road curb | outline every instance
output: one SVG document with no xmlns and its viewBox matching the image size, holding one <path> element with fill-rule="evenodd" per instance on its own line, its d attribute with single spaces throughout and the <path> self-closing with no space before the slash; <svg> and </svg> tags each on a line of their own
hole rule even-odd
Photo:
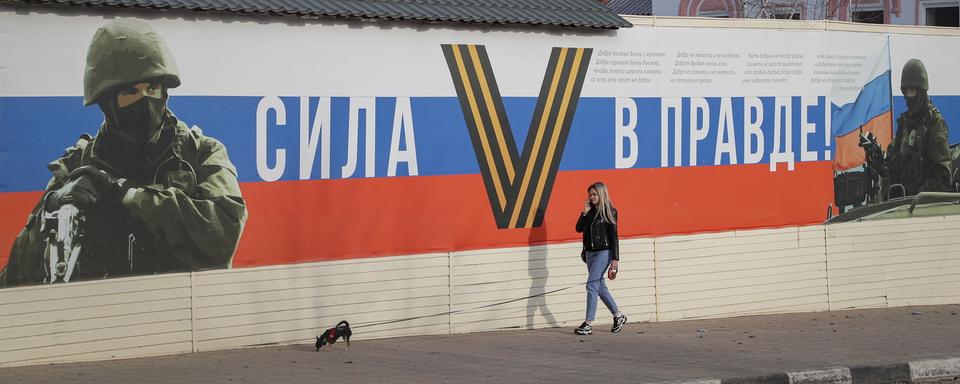
<svg viewBox="0 0 960 384">
<path fill-rule="evenodd" d="M 720 379 L 697 379 L 655 383 L 659 384 L 899 384 L 928 383 L 960 380 L 960 358 L 917 360 L 904 363 L 886 365 L 845 367 L 839 366 L 797 371 L 788 371 L 766 375 Z"/>
<path fill-rule="evenodd" d="M 948 379 L 960 380 L 960 358 L 950 358 L 946 359 L 939 359 L 921 360 L 909 362 L 910 372 L 910 378 L 912 382 L 921 382 L 938 381 Z"/>
<path fill-rule="evenodd" d="M 895 364 L 879 366 L 863 366 L 851 367 L 851 374 L 857 384 L 876 384 L 899 383 L 911 383 L 910 376 L 910 370 L 909 363 L 902 363 L 900 364 Z"/>
<path fill-rule="evenodd" d="M 852 384 L 852 374 L 850 369 L 846 367 L 830 367 L 822 369 L 801 371 L 786 371 L 790 384 Z"/>
</svg>

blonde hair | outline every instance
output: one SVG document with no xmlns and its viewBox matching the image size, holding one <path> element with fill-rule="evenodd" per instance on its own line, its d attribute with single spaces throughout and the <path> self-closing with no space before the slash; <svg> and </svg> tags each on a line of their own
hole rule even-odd
<svg viewBox="0 0 960 384">
<path fill-rule="evenodd" d="M 614 214 L 614 207 L 607 188 L 602 182 L 596 182 L 589 186 L 587 190 L 588 192 L 592 189 L 597 191 L 598 197 L 598 215 L 604 220 L 613 224 L 617 224 L 615 215 Z"/>
</svg>

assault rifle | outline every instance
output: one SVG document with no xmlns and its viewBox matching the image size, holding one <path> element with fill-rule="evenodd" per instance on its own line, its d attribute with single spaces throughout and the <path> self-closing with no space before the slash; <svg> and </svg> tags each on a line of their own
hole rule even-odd
<svg viewBox="0 0 960 384">
<path fill-rule="evenodd" d="M 871 204 L 879 202 L 882 198 L 879 194 L 880 188 L 880 180 L 883 170 L 884 153 L 876 138 L 871 131 L 864 135 L 860 133 L 858 145 L 864 150 L 865 155 L 864 172 L 864 176 L 866 180 L 866 193 L 867 204 Z"/>
<path fill-rule="evenodd" d="M 44 256 L 46 277 L 44 283 L 68 282 L 78 273 L 78 263 L 81 250 L 83 235 L 82 229 L 85 218 L 81 211 L 72 204 L 65 204 L 55 211 L 42 213 L 41 232 L 45 237 Z"/>
<path fill-rule="evenodd" d="M 876 138 L 872 133 L 868 132 L 866 135 L 860 134 L 858 144 L 865 152 L 865 162 L 861 170 L 848 171 L 835 174 L 834 181 L 834 201 L 841 214 L 845 212 L 848 206 L 855 208 L 865 204 L 870 205 L 881 201 L 880 190 L 880 178 L 882 174 L 884 157 L 884 153 Z M 828 215 L 832 217 L 832 210 Z"/>
</svg>

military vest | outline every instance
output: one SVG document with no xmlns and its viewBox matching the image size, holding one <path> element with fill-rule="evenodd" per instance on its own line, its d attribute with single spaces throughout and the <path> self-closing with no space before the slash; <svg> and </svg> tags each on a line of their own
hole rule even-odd
<svg viewBox="0 0 960 384">
<path fill-rule="evenodd" d="M 900 130 L 895 139 L 892 160 L 890 164 L 890 184 L 902 184 L 907 196 L 917 194 L 924 184 L 926 175 L 926 167 L 925 150 L 928 144 L 928 131 L 939 115 L 939 111 L 934 107 L 930 105 L 928 113 L 921 118 L 917 119 L 908 118 L 906 111 L 897 118 L 897 123 Z"/>
<path fill-rule="evenodd" d="M 192 253 L 196 250 L 179 249 L 159 240 L 157 234 L 152 234 L 121 205 L 118 203 L 85 211 L 77 278 L 81 280 L 131 275 L 138 275 L 191 270 L 191 266 L 179 261 L 187 258 L 174 257 L 179 253 Z M 155 157 L 148 160 L 143 176 L 134 181 L 146 189 L 161 190 L 172 187 L 179 188 L 189 196 L 194 196 L 197 186 L 197 175 L 195 171 L 202 160 L 197 136 L 201 135 L 198 128 L 189 129 L 179 121 L 170 132 L 169 144 L 159 151 Z M 53 172 L 67 174 L 80 166 L 94 165 L 102 169 L 115 168 L 97 157 L 94 152 L 109 149 L 97 147 L 97 139 L 84 134 L 78 142 L 60 162 L 64 167 Z"/>
</svg>

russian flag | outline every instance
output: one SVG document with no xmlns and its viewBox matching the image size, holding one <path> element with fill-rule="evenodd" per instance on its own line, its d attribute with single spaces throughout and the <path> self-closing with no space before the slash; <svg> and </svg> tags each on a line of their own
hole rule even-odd
<svg viewBox="0 0 960 384">
<path fill-rule="evenodd" d="M 832 130 L 835 142 L 834 170 L 840 171 L 861 166 L 865 160 L 865 153 L 859 145 L 859 135 L 871 132 L 875 135 L 884 151 L 893 139 L 891 96 L 891 73 L 889 69 L 868 82 L 859 93 L 854 102 L 838 106 L 835 103 L 832 107 Z"/>
<path fill-rule="evenodd" d="M 836 153 L 833 159 L 833 170 L 841 171 L 861 166 L 867 158 L 859 144 L 860 140 L 860 134 L 866 135 L 870 131 L 876 136 L 881 148 L 885 150 L 893 139 L 893 111 L 891 97 L 889 46 L 887 46 L 877 58 L 872 71 L 866 74 L 869 80 L 857 94 L 855 99 L 841 105 L 833 104 L 831 117 L 833 136 L 836 141 L 834 146 Z M 853 92 L 833 92 L 842 100 L 846 95 L 848 99 L 853 96 Z"/>
</svg>

